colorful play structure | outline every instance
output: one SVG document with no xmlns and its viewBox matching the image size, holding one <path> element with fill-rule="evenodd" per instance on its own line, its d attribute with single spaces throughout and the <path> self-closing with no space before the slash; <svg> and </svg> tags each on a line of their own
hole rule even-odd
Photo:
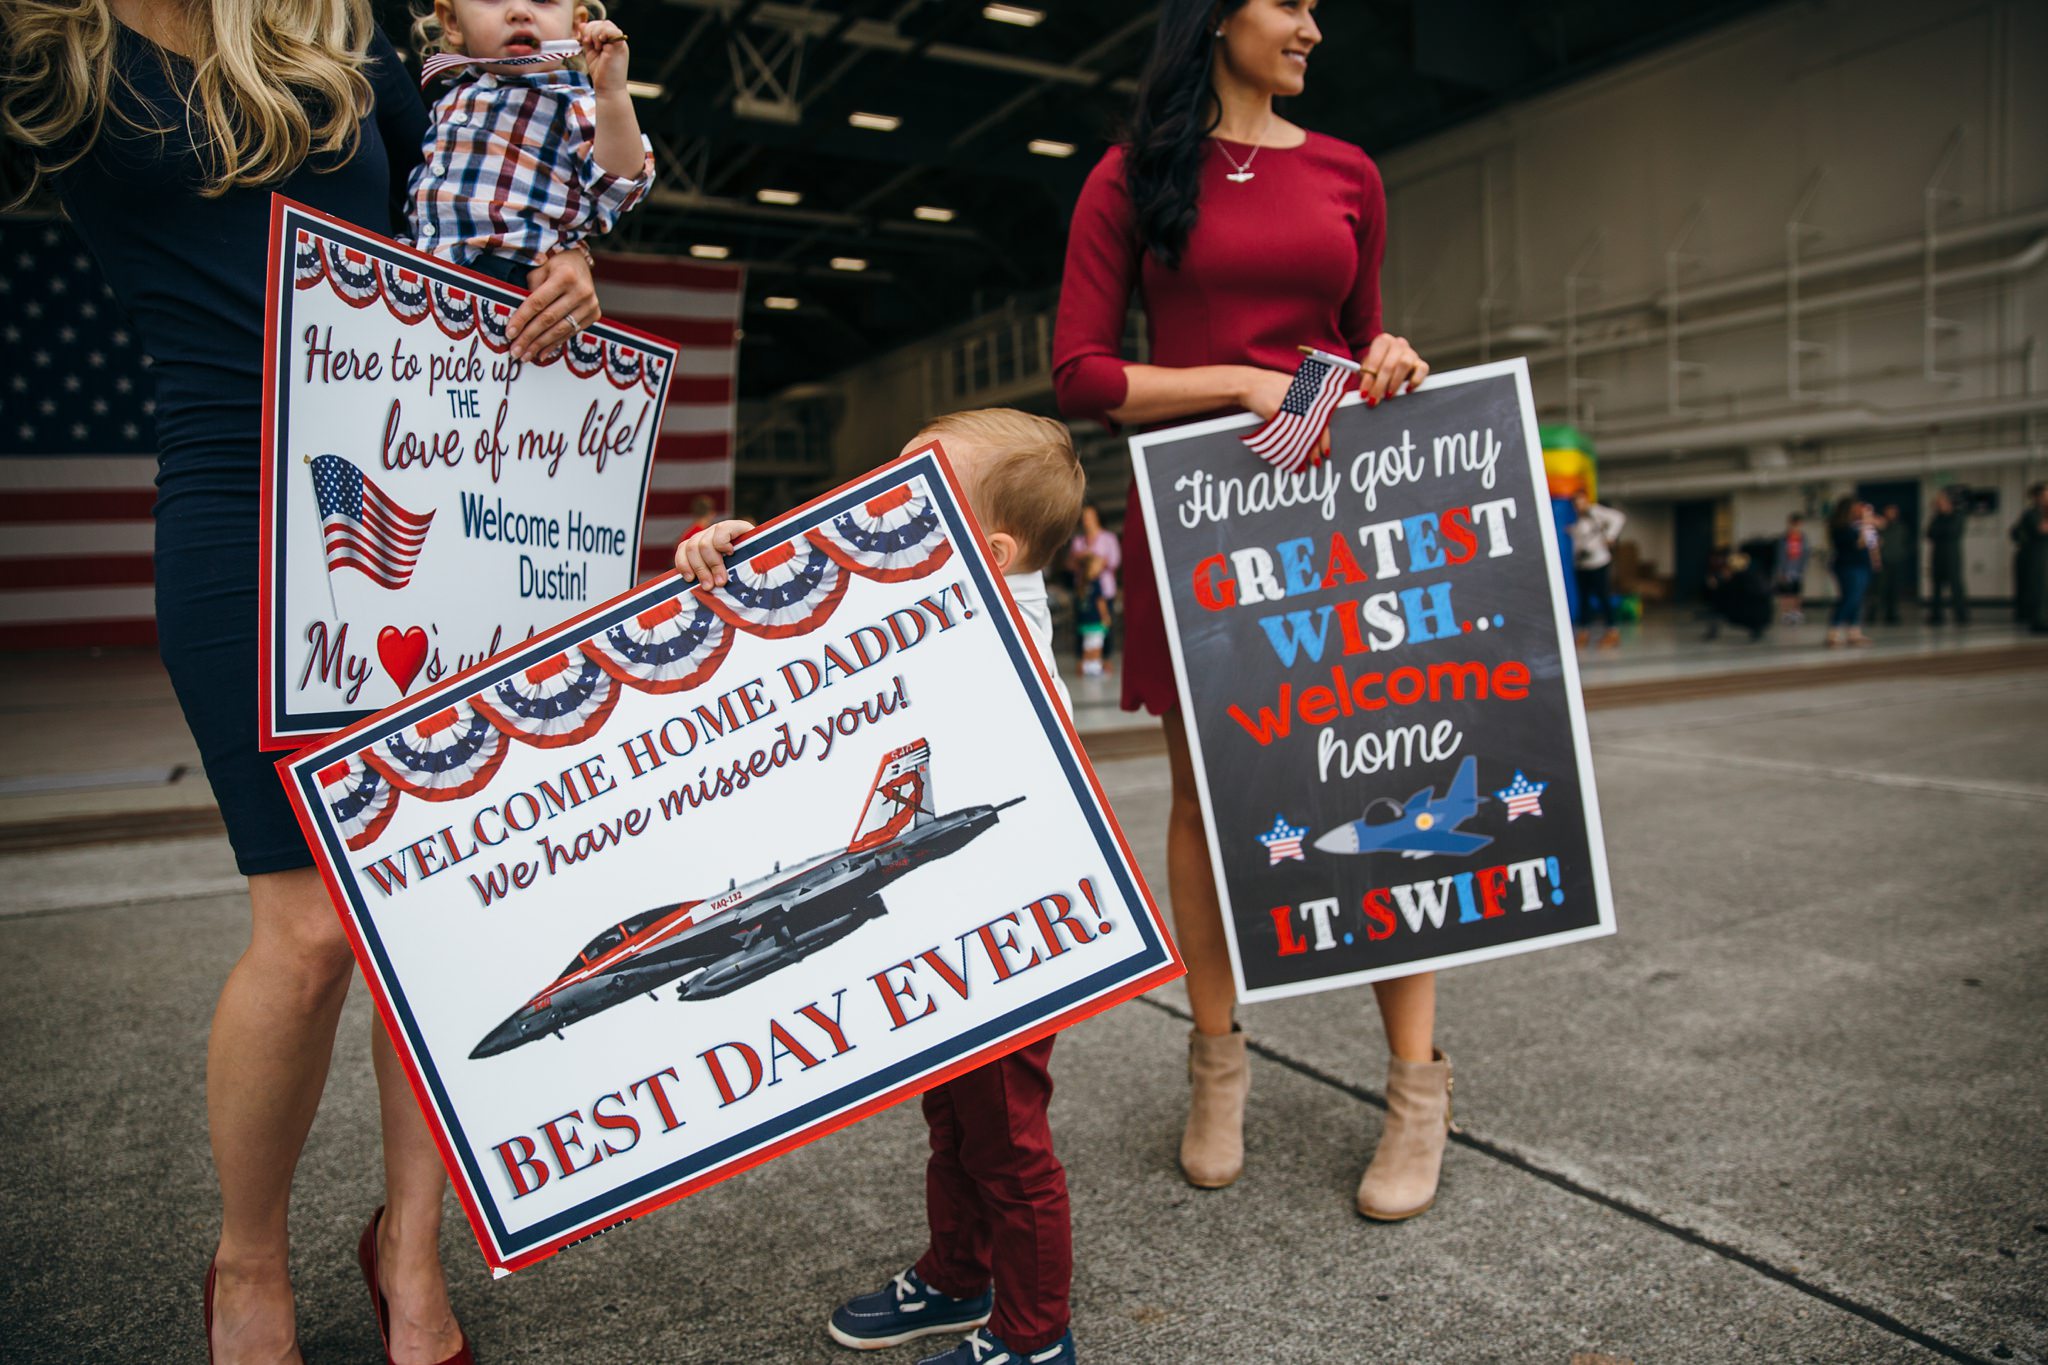
<svg viewBox="0 0 2048 1365">
<path fill-rule="evenodd" d="M 1578 518 L 1572 499 L 1582 490 L 1589 499 L 1598 501 L 1597 460 L 1590 442 L 1575 426 L 1560 424 L 1540 426 L 1539 435 L 1565 589 L 1574 621 L 1581 615 L 1576 580 L 1572 571 L 1572 549 L 1567 528 Z M 1616 594 L 1616 614 L 1625 619 L 1640 619 L 1640 599 L 1633 594 Z"/>
</svg>

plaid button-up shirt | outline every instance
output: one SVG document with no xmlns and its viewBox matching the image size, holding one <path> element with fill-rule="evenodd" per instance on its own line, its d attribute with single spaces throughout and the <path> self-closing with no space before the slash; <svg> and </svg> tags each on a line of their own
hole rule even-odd
<svg viewBox="0 0 2048 1365">
<path fill-rule="evenodd" d="M 608 173 L 594 161 L 595 97 L 585 74 L 557 70 L 525 75 L 458 77 L 435 103 L 422 161 L 409 182 L 412 243 L 421 251 L 464 265 L 487 253 L 534 264 L 558 248 L 607 231 L 652 188 L 654 167 L 651 149 L 646 150 L 640 176 L 630 179 Z"/>
</svg>

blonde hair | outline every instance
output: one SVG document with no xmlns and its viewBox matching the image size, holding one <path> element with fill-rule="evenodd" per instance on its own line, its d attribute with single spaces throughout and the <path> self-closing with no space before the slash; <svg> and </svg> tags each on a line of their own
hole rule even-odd
<svg viewBox="0 0 2048 1365">
<path fill-rule="evenodd" d="M 411 26 L 411 34 L 414 48 L 423 57 L 438 53 L 451 51 L 436 4 L 429 0 L 424 7 L 416 11 Z M 608 17 L 604 0 L 577 0 L 576 9 L 583 11 L 585 20 L 600 20 Z M 565 60 L 564 65 L 572 69 L 582 69 L 582 59 L 578 57 Z M 455 0 L 443 0 L 452 8 Z"/>
<path fill-rule="evenodd" d="M 994 408 L 958 412 L 931 419 L 921 430 L 919 439 L 937 438 L 960 474 L 973 512 L 987 531 L 1007 533 L 1019 542 L 1019 560 L 1009 571 L 1021 573 L 1042 570 L 1065 544 L 1077 522 L 1085 494 L 1085 476 L 1074 449 L 1070 433 L 1061 422 L 1014 409 Z"/>
<path fill-rule="evenodd" d="M 353 155 L 373 94 L 363 68 L 374 25 L 369 0 L 186 0 L 192 72 L 187 92 L 186 128 L 207 175 L 200 194 L 215 198 L 234 188 L 272 183 L 285 178 L 315 152 L 344 160 Z M 5 46 L 4 94 L 0 94 L 0 133 L 35 151 L 35 168 L 23 195 L 44 175 L 60 171 L 83 157 L 98 138 L 111 103 L 118 25 L 105 0 L 0 0 L 0 42 Z M 163 124 L 143 131 L 168 133 Z"/>
</svg>

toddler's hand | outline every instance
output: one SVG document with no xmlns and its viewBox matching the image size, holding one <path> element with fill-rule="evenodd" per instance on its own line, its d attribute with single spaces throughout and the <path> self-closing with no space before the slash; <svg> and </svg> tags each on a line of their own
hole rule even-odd
<svg viewBox="0 0 2048 1365">
<path fill-rule="evenodd" d="M 675 565 L 687 580 L 699 582 L 712 587 L 722 587 L 727 581 L 723 557 L 732 552 L 736 543 L 755 524 L 742 520 L 723 520 L 680 542 L 675 553 Z"/>
<path fill-rule="evenodd" d="M 599 93 L 614 93 L 626 90 L 629 54 L 626 36 L 616 25 L 607 20 L 591 20 L 579 26 L 577 33 L 594 90 Z"/>
</svg>

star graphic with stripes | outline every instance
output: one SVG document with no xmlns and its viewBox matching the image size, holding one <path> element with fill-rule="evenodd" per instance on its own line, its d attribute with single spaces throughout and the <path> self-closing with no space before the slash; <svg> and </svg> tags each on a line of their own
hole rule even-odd
<svg viewBox="0 0 2048 1365">
<path fill-rule="evenodd" d="M 1255 837 L 1269 850 L 1269 867 L 1289 859 L 1306 861 L 1302 847 L 1302 839 L 1308 831 L 1306 827 L 1292 827 L 1281 814 L 1277 814 L 1271 831 Z"/>
<path fill-rule="evenodd" d="M 1523 815 L 1542 816 L 1540 797 L 1550 784 L 1530 781 L 1519 768 L 1511 784 L 1495 792 L 1495 797 L 1506 805 L 1509 823 Z"/>
</svg>

